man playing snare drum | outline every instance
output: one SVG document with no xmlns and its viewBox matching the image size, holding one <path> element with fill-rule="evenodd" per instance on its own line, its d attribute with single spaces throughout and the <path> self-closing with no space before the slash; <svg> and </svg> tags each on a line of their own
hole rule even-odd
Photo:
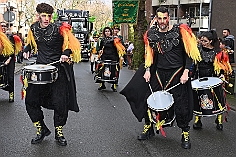
<svg viewBox="0 0 236 157">
<path fill-rule="evenodd" d="M 41 107 L 54 110 L 54 116 L 55 138 L 58 144 L 63 146 L 67 145 L 67 141 L 64 137 L 62 130 L 63 127 L 66 123 L 68 116 L 68 112 L 69 110 L 77 112 L 80 110 L 79 109 L 76 98 L 76 89 L 74 80 L 73 63 L 70 58 L 77 62 L 81 61 L 80 50 L 80 44 L 78 40 L 72 35 L 71 30 L 71 26 L 64 22 L 60 27 L 56 24 L 50 22 L 52 18 L 53 7 L 46 3 L 42 3 L 37 5 L 36 10 L 38 14 L 38 21 L 31 25 L 27 38 L 27 45 L 25 49 L 23 54 L 24 58 L 28 58 L 28 52 L 31 52 L 31 50 L 38 54 L 36 64 L 44 64 L 42 65 L 50 64 L 54 66 L 58 69 L 58 77 L 56 81 L 52 83 L 44 84 L 37 84 L 27 83 L 27 79 L 28 80 L 32 78 L 23 78 L 24 86 L 26 89 L 26 94 L 25 101 L 27 113 L 37 129 L 36 137 L 32 139 L 31 143 L 34 144 L 40 143 L 43 139 L 51 133 L 44 122 L 44 116 Z"/>
<path fill-rule="evenodd" d="M 146 48 L 145 57 L 145 62 L 144 66 L 141 66 L 129 83 L 121 92 L 126 98 L 130 104 L 133 112 L 138 120 L 141 121 L 144 117 L 145 123 L 143 132 L 138 136 L 138 140 L 145 140 L 155 135 L 153 127 L 153 122 L 156 123 L 155 128 L 164 135 L 162 127 L 168 117 L 168 113 L 176 115 L 177 126 L 182 129 L 181 147 L 185 149 L 190 149 L 191 145 L 189 135 L 189 129 L 190 131 L 189 123 L 192 118 L 192 106 L 191 83 L 189 77 L 189 69 L 192 63 L 192 60 L 196 61 L 201 60 L 200 54 L 197 48 L 197 42 L 195 37 L 190 28 L 184 24 L 180 24 L 170 25 L 169 22 L 170 19 L 168 9 L 164 7 L 159 7 L 156 12 L 156 17 L 153 19 L 157 21 L 158 27 L 154 26 L 149 29 L 144 36 L 145 48 Z M 165 90 L 174 86 L 179 83 L 181 84 L 179 85 L 169 91 L 173 96 L 174 100 L 173 106 L 167 111 L 156 113 L 154 122 L 147 104 L 147 99 L 151 93 L 151 91 L 148 84 L 150 84 L 153 92 Z M 163 117 L 162 113 L 167 113 L 166 116 Z M 129 94 L 131 90 L 133 94 Z"/>
</svg>

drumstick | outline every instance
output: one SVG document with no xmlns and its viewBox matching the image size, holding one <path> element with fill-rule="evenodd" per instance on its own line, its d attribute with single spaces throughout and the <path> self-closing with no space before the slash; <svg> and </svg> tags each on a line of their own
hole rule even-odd
<svg viewBox="0 0 236 157">
<path fill-rule="evenodd" d="M 228 84 L 229 87 L 233 87 L 233 84 L 230 83 L 223 78 L 221 78 L 222 81 Z"/>
<path fill-rule="evenodd" d="M 151 91 L 154 101 L 155 99 L 154 94 L 150 84 L 149 82 L 148 85 L 149 83 L 149 87 Z"/>
<path fill-rule="evenodd" d="M 45 65 L 50 65 L 60 62 L 62 60 L 60 60 L 56 61 Z"/>
<path fill-rule="evenodd" d="M 181 84 L 180 81 L 179 83 L 164 91 L 166 91 L 167 92 L 172 89 L 176 87 Z"/>
</svg>

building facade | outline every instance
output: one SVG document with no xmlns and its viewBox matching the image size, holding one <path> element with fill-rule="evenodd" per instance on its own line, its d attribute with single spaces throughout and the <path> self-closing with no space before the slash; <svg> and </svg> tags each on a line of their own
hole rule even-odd
<svg viewBox="0 0 236 157">
<path fill-rule="evenodd" d="M 0 22 L 6 22 L 11 32 L 26 34 L 25 25 L 25 0 L 0 0 Z M 5 16 L 9 13 L 8 12 L 6 11 L 10 10 L 11 14 Z M 15 19 L 12 21 L 10 20 L 6 20 L 6 17 L 9 19 Z M 4 20 L 4 15 L 5 17 L 5 19 Z M 10 18 L 9 17 L 9 15 L 10 15 Z M 9 25 L 10 23 L 10 27 Z M 9 21 L 11 22 L 8 22 Z"/>
<path fill-rule="evenodd" d="M 195 33 L 208 30 L 209 28 L 209 19 L 210 4 L 211 0 L 162 0 L 156 1 L 158 0 L 152 0 L 152 4 L 154 12 L 159 6 L 164 6 L 168 8 L 169 9 L 171 21 L 170 22 L 171 24 L 178 23 L 186 23 L 190 25 L 192 29 Z M 156 12 L 152 13 L 155 14 L 155 13 Z"/>
</svg>

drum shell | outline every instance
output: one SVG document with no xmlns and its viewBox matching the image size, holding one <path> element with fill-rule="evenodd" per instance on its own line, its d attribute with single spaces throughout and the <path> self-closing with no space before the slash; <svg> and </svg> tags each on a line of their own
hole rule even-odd
<svg viewBox="0 0 236 157">
<path fill-rule="evenodd" d="M 0 88 L 4 88 L 8 85 L 7 76 L 7 67 L 6 66 L 2 64 L 0 67 Z"/>
<path fill-rule="evenodd" d="M 119 73 L 118 66 L 118 62 L 109 60 L 100 61 L 102 60 L 98 61 L 97 68 L 96 82 L 103 82 L 103 81 L 105 82 L 116 83 L 118 79 L 118 71 Z"/>
<path fill-rule="evenodd" d="M 201 116 L 212 116 L 216 115 L 221 114 L 226 111 L 226 99 L 224 95 L 224 91 L 221 83 L 217 86 L 211 88 L 213 89 L 203 89 L 193 90 L 194 109 L 193 113 L 196 115 Z M 220 109 L 219 104 L 219 102 L 222 107 L 222 109 Z"/>
<path fill-rule="evenodd" d="M 52 66 L 50 66 L 54 68 L 52 69 L 39 69 L 35 70 L 35 68 L 31 69 L 30 66 L 27 66 L 27 70 L 25 67 L 23 70 L 23 78 L 27 77 L 27 82 L 31 84 L 44 84 L 51 83 L 55 82 L 58 76 L 58 69 L 56 67 Z"/>
</svg>

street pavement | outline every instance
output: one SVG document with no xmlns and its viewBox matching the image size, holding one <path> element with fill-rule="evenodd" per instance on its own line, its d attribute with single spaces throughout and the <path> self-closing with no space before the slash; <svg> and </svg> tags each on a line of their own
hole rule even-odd
<svg viewBox="0 0 236 157">
<path fill-rule="evenodd" d="M 46 137 L 40 144 L 34 145 L 29 142 L 35 135 L 36 130 L 26 112 L 24 102 L 21 98 L 20 92 L 22 85 L 19 81 L 22 65 L 16 63 L 15 88 L 15 103 L 8 103 L 8 93 L 0 89 L 0 157 L 53 157 L 57 156 L 64 157 L 146 157 L 181 157 L 185 156 L 190 157 L 223 157 L 234 157 L 236 153 L 235 145 L 236 145 L 235 137 L 236 127 L 235 123 L 236 119 L 236 114 L 233 110 L 229 111 L 228 117 L 228 122 L 224 123 L 224 127 L 223 131 L 218 131 L 215 127 L 215 116 L 202 118 L 203 129 L 199 130 L 192 129 L 193 119 L 191 122 L 190 136 L 192 147 L 190 150 L 182 149 L 180 145 L 181 131 L 177 126 L 176 121 L 172 127 L 164 128 L 167 137 L 166 138 L 159 134 L 148 140 L 144 141 L 138 141 L 137 136 L 143 129 L 144 122 L 139 123 L 132 113 L 129 105 L 123 96 L 119 92 L 127 83 L 131 78 L 135 72 L 126 68 L 121 69 L 118 92 L 112 92 L 109 84 L 106 84 L 107 89 L 102 91 L 97 90 L 99 85 L 94 83 L 93 76 L 90 71 L 90 62 L 82 62 L 74 65 L 75 77 L 77 89 L 77 98 L 80 109 L 80 113 L 69 112 L 68 120 L 63 130 L 65 136 L 68 142 L 67 147 L 61 147 L 56 144 L 54 138 L 53 115 L 53 111 L 44 109 L 45 122 L 52 133 L 51 135 Z"/>
</svg>

